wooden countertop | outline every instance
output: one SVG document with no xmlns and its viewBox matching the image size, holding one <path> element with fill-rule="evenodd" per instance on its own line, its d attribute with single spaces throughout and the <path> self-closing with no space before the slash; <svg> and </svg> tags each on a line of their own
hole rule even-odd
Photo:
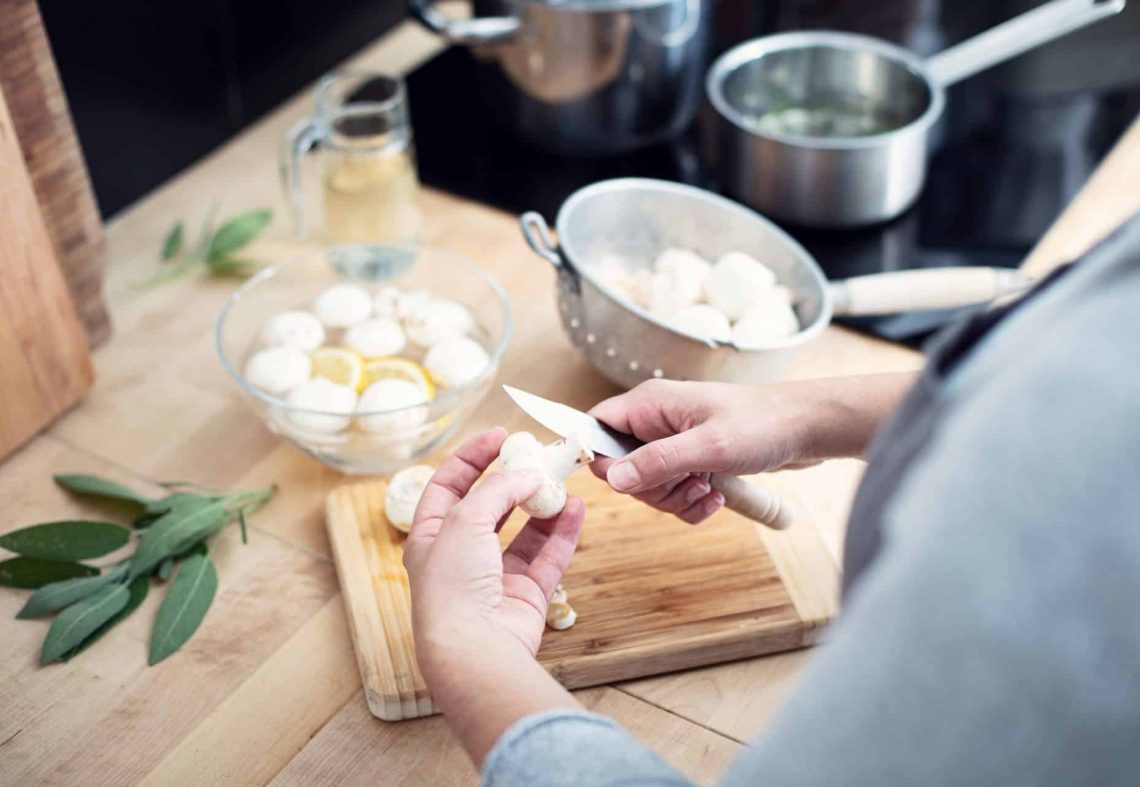
<svg viewBox="0 0 1140 787">
<path fill-rule="evenodd" d="M 0 783 L 252 783 L 471 784 L 476 776 L 439 717 L 388 725 L 367 712 L 323 523 L 322 504 L 328 489 L 345 479 L 276 439 L 247 410 L 214 357 L 212 323 L 234 283 L 193 278 L 146 291 L 133 286 L 153 270 L 163 235 L 178 217 L 194 228 L 215 199 L 225 214 L 267 204 L 279 209 L 270 235 L 283 240 L 262 242 L 259 257 L 270 260 L 290 253 L 276 170 L 276 150 L 283 131 L 312 106 L 309 91 L 114 219 L 109 225 L 110 265 L 107 293 L 116 329 L 112 341 L 96 353 L 97 388 L 77 409 L 0 466 L 0 499 L 6 500 L 5 530 L 79 511 L 50 481 L 51 472 L 97 472 L 145 487 L 169 478 L 245 488 L 277 481 L 282 492 L 253 519 L 249 546 L 242 546 L 232 527 L 215 550 L 221 579 L 218 597 L 200 630 L 180 652 L 156 668 L 147 668 L 145 644 L 159 594 L 77 660 L 39 670 L 35 665 L 46 622 L 12 620 L 25 594 L 0 588 L 0 697 Z M 586 707 L 611 715 L 697 781 L 710 783 L 764 724 L 793 683 L 808 654 L 798 652 L 578 692 Z M 555 323 L 553 275 L 522 244 L 513 216 L 429 190 L 422 195 L 429 244 L 467 254 L 482 263 L 509 288 L 519 327 L 500 377 L 562 396 L 583 407 L 613 392 L 574 352 Z M 1058 220 L 1026 263 L 1036 272 L 1073 257 L 1140 207 L 1140 124 L 1135 124 L 1071 207 Z M 800 377 L 915 368 L 921 359 L 910 351 L 833 327 L 808 350 L 792 373 Z M 836 556 L 860 463 L 848 460 L 786 475 L 779 482 L 799 496 L 810 516 L 801 526 L 819 526 Z M 438 42 L 407 23 L 354 59 L 352 65 L 403 73 L 438 50 Z M 490 396 L 468 428 L 498 423 L 522 428 L 524 419 L 501 397 Z"/>
</svg>

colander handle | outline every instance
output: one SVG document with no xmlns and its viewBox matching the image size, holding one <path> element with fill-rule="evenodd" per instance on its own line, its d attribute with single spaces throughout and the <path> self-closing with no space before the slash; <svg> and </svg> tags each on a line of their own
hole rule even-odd
<svg viewBox="0 0 1140 787">
<path fill-rule="evenodd" d="M 530 211 L 523 214 L 519 220 L 521 231 L 530 248 L 539 256 L 551 263 L 556 268 L 562 268 L 562 261 L 558 249 L 552 238 L 549 227 L 542 215 L 535 211 Z"/>
</svg>

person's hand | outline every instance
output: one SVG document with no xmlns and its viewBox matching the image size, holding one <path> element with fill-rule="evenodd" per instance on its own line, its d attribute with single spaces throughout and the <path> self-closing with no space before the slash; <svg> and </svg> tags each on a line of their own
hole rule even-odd
<svg viewBox="0 0 1140 787">
<path fill-rule="evenodd" d="M 706 475 L 711 472 L 746 474 L 810 466 L 828 458 L 861 456 L 878 426 L 915 382 L 914 373 L 889 373 L 751 386 L 733 384 L 650 380 L 626 393 L 601 402 L 589 412 L 618 431 L 632 434 L 648 443 L 618 462 L 603 457 L 591 465 L 593 472 L 617 491 L 629 493 L 655 507 L 694 524 L 704 520 L 724 504 L 723 495 L 711 489 Z"/>
<path fill-rule="evenodd" d="M 495 459 L 507 434 L 503 429 L 493 429 L 468 440 L 442 463 L 423 492 L 405 548 L 404 559 L 411 586 L 414 630 L 419 663 L 430 685 L 437 670 L 450 671 L 468 659 L 496 659 L 496 652 L 525 650 L 528 657 L 536 653 L 544 628 L 548 601 L 567 568 L 576 546 L 584 516 L 584 504 L 572 496 L 559 516 L 550 520 L 530 520 L 503 552 L 496 534 L 514 508 L 540 488 L 541 476 L 537 471 L 494 473 L 472 488 Z"/>
</svg>

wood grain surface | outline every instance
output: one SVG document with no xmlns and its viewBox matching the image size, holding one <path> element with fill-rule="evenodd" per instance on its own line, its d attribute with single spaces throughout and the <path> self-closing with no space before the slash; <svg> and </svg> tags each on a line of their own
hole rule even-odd
<svg viewBox="0 0 1140 787">
<path fill-rule="evenodd" d="M 4 94 L 0 91 L 0 308 L 0 459 L 36 434 L 61 413 L 76 403 L 91 388 L 93 371 L 83 335 L 53 251 L 7 109 Z"/>
<path fill-rule="evenodd" d="M 754 523 L 726 509 L 697 529 L 618 494 L 584 472 L 570 478 L 570 491 L 586 501 L 587 519 L 571 568 L 563 581 L 579 620 L 571 629 L 546 632 L 537 658 L 567 688 L 587 687 L 797 648 L 815 641 L 836 610 L 838 569 L 819 536 L 805 543 L 817 552 L 805 561 L 788 561 L 778 567 Z M 347 484 L 329 493 L 327 523 L 368 704 L 373 714 L 390 722 L 437 713 L 416 663 L 407 575 L 402 564 L 403 536 L 388 524 L 383 513 L 384 480 Z M 805 586 L 828 594 L 826 602 L 804 614 L 794 603 L 788 587 Z M 517 514 L 500 533 L 504 548 L 516 534 L 524 518 Z M 767 537 L 774 543 L 794 538 L 789 532 Z M 807 535 L 817 532 L 809 525 L 803 525 Z"/>
<path fill-rule="evenodd" d="M 223 214 L 265 205 L 284 210 L 277 188 L 276 149 L 284 130 L 312 109 L 307 91 L 118 217 L 110 224 L 107 295 L 117 332 L 95 355 L 98 384 L 81 404 L 0 466 L 0 496 L 6 506 L 0 529 L 88 512 L 50 483 L 50 472 L 99 472 L 153 491 L 154 480 L 187 478 L 238 489 L 276 480 L 280 494 L 252 519 L 249 545 L 229 532 L 219 545 L 219 593 L 201 628 L 183 649 L 155 668 L 146 668 L 146 642 L 161 593 L 152 593 L 137 613 L 74 661 L 39 669 L 34 665 L 47 622 L 12 620 L 26 593 L 0 588 L 0 784 L 192 784 L 472 785 L 478 778 L 439 716 L 394 724 L 380 722 L 368 712 L 325 525 L 325 497 L 346 479 L 278 441 L 248 411 L 216 362 L 211 335 L 214 318 L 235 283 L 194 277 L 163 287 L 141 290 L 135 284 L 152 273 L 163 232 L 179 217 L 195 227 L 206 207 L 219 198 Z M 792 691 L 812 650 L 803 649 L 575 692 L 585 707 L 612 716 L 697 783 L 710 785 Z M 578 359 L 556 325 L 552 274 L 520 242 L 514 216 L 425 190 L 426 244 L 469 255 L 501 280 L 514 303 L 517 333 L 504 359 L 501 379 L 583 408 L 614 390 Z M 1128 134 L 1035 251 L 1028 264 L 1041 271 L 1078 254 L 1140 207 L 1140 123 Z M 764 479 L 805 514 L 790 531 L 763 536 L 772 562 L 809 562 L 819 553 L 796 539 L 822 536 L 832 560 L 839 556 L 845 519 L 862 463 L 846 459 Z M 799 377 L 914 369 L 922 362 L 915 352 L 831 327 L 806 350 L 790 373 Z M 402 26 L 346 65 L 401 73 L 439 49 L 439 42 L 412 24 Z M 463 431 L 500 423 L 510 428 L 528 428 L 505 398 L 491 395 Z M 254 253 L 262 260 L 282 259 L 293 251 L 280 218 Z M 816 582 L 786 588 L 797 610 L 811 611 L 828 597 Z"/>
<path fill-rule="evenodd" d="M 112 327 L 102 293 L 105 262 L 104 230 L 81 150 L 36 0 L 0 0 L 0 90 L 6 95 L 10 113 L 54 249 L 90 347 L 96 347 L 108 338 Z"/>
</svg>

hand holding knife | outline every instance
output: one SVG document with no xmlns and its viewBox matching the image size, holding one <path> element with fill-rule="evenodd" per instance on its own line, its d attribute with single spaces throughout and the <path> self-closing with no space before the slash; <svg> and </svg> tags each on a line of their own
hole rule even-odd
<svg viewBox="0 0 1140 787">
<path fill-rule="evenodd" d="M 542 425 L 563 437 L 575 432 L 579 433 L 595 453 L 612 458 L 622 458 L 645 444 L 633 436 L 616 431 L 589 415 L 563 404 L 546 399 L 504 384 L 503 389 L 521 409 Z M 721 473 L 711 473 L 708 477 L 711 486 L 724 495 L 726 507 L 754 521 L 776 529 L 784 529 L 792 524 L 791 511 L 778 495 L 738 477 Z"/>
</svg>

